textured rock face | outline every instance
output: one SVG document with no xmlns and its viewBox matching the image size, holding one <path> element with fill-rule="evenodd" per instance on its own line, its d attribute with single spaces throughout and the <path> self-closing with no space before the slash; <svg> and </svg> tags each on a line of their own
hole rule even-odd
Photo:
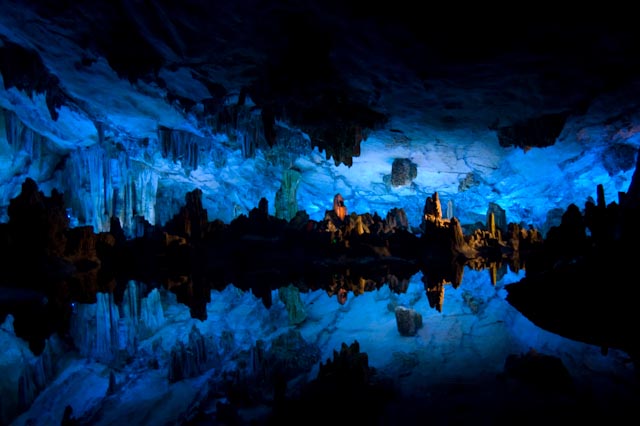
<svg viewBox="0 0 640 426">
<path fill-rule="evenodd" d="M 416 335 L 417 331 L 423 326 L 422 315 L 415 310 L 406 308 L 401 306 L 395 307 L 395 313 L 398 331 L 402 336 L 412 336 Z"/>
<path fill-rule="evenodd" d="M 410 184 L 417 176 L 417 165 L 409 159 L 405 158 L 397 158 L 393 160 L 390 181 L 392 186 L 396 187 Z"/>
</svg>

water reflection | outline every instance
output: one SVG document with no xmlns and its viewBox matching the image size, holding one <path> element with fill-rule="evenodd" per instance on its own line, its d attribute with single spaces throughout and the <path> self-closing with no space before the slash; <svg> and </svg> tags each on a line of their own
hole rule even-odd
<svg viewBox="0 0 640 426">
<path fill-rule="evenodd" d="M 272 306 L 272 290 L 294 284 L 301 292 L 320 290 L 324 291 L 331 297 L 335 297 L 338 303 L 344 304 L 349 297 L 356 297 L 365 293 L 379 290 L 385 286 L 391 291 L 397 294 L 406 293 L 410 281 L 418 277 L 423 285 L 430 307 L 441 313 L 443 305 L 445 288 L 448 284 L 456 290 L 463 282 L 465 270 L 480 272 L 486 275 L 487 282 L 493 286 L 508 273 L 518 275 L 519 271 L 510 263 L 490 262 L 486 264 L 458 262 L 454 260 L 447 262 L 431 262 L 427 265 L 401 259 L 385 260 L 378 260 L 347 264 L 309 264 L 302 270 L 284 270 L 280 268 L 269 268 L 258 270 L 247 268 L 241 273 L 227 271 L 216 276 L 185 275 L 166 281 L 165 287 L 176 294 L 179 302 L 189 306 L 193 317 L 203 320 L 207 318 L 206 305 L 210 300 L 210 289 L 224 289 L 228 284 L 250 292 L 262 299 L 266 307 Z M 228 277 L 226 282 L 221 280 L 222 275 Z"/>
<path fill-rule="evenodd" d="M 326 357 L 343 342 L 359 341 L 362 351 L 367 353 L 370 363 L 397 380 L 403 396 L 421 406 L 433 409 L 431 420 L 436 422 L 445 407 L 455 405 L 448 397 L 463 399 L 471 412 L 477 411 L 504 410 L 496 401 L 512 401 L 514 410 L 523 403 L 507 391 L 518 389 L 510 380 L 527 381 L 551 396 L 541 398 L 538 403 L 543 404 L 556 398 L 573 405 L 572 396 L 562 395 L 557 385 L 570 376 L 575 387 L 604 406 L 611 403 L 610 391 L 615 391 L 626 404 L 633 396 L 626 391 L 632 388 L 633 376 L 626 354 L 616 350 L 604 357 L 599 347 L 571 340 L 546 331 L 533 324 L 506 301 L 506 286 L 521 279 L 524 272 L 516 273 L 504 267 L 498 270 L 497 281 L 493 281 L 494 274 L 489 270 L 481 270 L 465 267 L 458 283 L 437 281 L 437 285 L 426 285 L 427 277 L 420 271 L 406 281 L 401 291 L 386 285 L 371 291 L 349 294 L 348 302 L 341 304 L 326 292 L 318 291 L 300 294 L 309 319 L 299 327 L 308 341 L 325 343 Z M 567 370 L 543 367 L 531 376 L 514 378 L 505 361 L 526 363 L 532 357 L 539 361 L 543 355 L 556 358 Z M 422 315 L 423 325 L 413 338 L 399 335 L 393 311 L 397 305 L 412 309 Z M 425 399 L 425 395 L 432 395 L 432 399 Z"/>
</svg>

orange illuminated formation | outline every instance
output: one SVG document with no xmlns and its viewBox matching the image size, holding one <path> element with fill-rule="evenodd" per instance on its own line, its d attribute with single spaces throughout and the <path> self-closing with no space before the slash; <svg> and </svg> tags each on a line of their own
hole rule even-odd
<svg viewBox="0 0 640 426">
<path fill-rule="evenodd" d="M 343 221 L 347 214 L 347 209 L 344 203 L 344 200 L 341 194 L 337 193 L 334 197 L 333 205 L 333 209 L 337 216 Z"/>
</svg>

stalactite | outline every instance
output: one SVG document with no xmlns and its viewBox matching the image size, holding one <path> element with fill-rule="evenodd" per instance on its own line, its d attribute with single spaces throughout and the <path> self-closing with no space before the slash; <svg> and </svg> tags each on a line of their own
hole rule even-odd
<svg viewBox="0 0 640 426">
<path fill-rule="evenodd" d="M 167 158 L 176 163 L 179 161 L 186 173 L 197 169 L 200 163 L 199 151 L 207 152 L 211 152 L 211 139 L 203 137 L 184 131 L 163 127 L 161 126 L 158 130 L 162 153 L 163 158 Z"/>
<path fill-rule="evenodd" d="M 243 158 L 252 158 L 255 156 L 256 148 L 255 139 L 245 132 L 239 132 L 238 138 L 241 142 L 241 150 Z"/>
<path fill-rule="evenodd" d="M 4 178 L 24 176 L 29 177 L 38 182 L 51 180 L 59 165 L 63 164 L 67 153 L 56 147 L 54 143 L 44 136 L 36 132 L 24 124 L 13 111 L 0 108 L 0 163 L 4 165 L 0 173 Z M 0 205 L 5 206 L 9 205 L 9 200 L 19 192 L 19 184 L 25 179 L 20 178 L 16 179 L 7 179 L 4 185 L 4 190 L 0 192 Z"/>
<path fill-rule="evenodd" d="M 2 109 L 5 133 L 7 142 L 11 148 L 14 156 L 21 154 L 26 155 L 31 163 L 41 160 L 46 151 L 46 148 L 51 144 L 48 139 L 30 128 L 24 125 L 13 111 L 6 110 Z"/>
<path fill-rule="evenodd" d="M 231 142 L 238 143 L 239 147 L 244 158 L 253 158 L 258 147 L 265 146 L 272 146 L 276 136 L 275 128 L 270 125 L 265 131 L 265 123 L 262 111 L 258 110 L 254 110 L 251 106 L 244 103 L 243 96 L 241 96 L 237 104 L 224 106 L 208 122 L 209 126 L 217 133 L 226 135 Z"/>
<path fill-rule="evenodd" d="M 66 198 L 66 203 L 81 226 L 90 225 L 94 227 L 95 232 L 106 232 L 110 229 L 111 218 L 118 218 L 126 235 L 131 238 L 135 224 L 135 217 L 141 215 L 151 222 L 155 223 L 155 210 L 158 181 L 158 173 L 142 162 L 132 161 L 126 152 L 116 147 L 104 144 L 104 146 L 96 145 L 72 152 L 60 182 L 60 186 Z"/>
<path fill-rule="evenodd" d="M 68 166 L 65 170 L 65 176 L 62 180 L 62 191 L 67 197 L 66 202 L 81 225 L 92 225 L 97 233 L 103 230 L 102 224 L 106 222 L 109 218 L 106 202 L 105 168 L 104 163 L 105 154 L 103 148 L 99 146 L 92 146 L 87 148 L 77 150 L 71 153 L 70 160 L 67 162 Z"/>
<path fill-rule="evenodd" d="M 131 189 L 130 194 L 131 196 L 130 209 L 132 216 L 142 216 L 152 224 L 156 224 L 156 205 L 158 188 L 159 174 L 154 170 L 141 163 L 136 162 L 131 166 L 128 185 Z"/>
</svg>

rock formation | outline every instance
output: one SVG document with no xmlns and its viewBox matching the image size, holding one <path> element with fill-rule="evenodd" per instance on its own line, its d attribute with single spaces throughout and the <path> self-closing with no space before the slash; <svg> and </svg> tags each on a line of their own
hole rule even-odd
<svg viewBox="0 0 640 426">
<path fill-rule="evenodd" d="M 333 205 L 333 211 L 337 217 L 341 220 L 344 220 L 347 214 L 347 209 L 344 203 L 344 200 L 341 194 L 337 194 L 334 196 Z"/>
<path fill-rule="evenodd" d="M 275 196 L 275 205 L 276 217 L 289 221 L 295 216 L 298 211 L 298 205 L 296 197 L 297 189 L 300 181 L 301 175 L 299 171 L 292 169 L 286 169 L 283 173 L 282 183 Z"/>
<path fill-rule="evenodd" d="M 180 209 L 179 213 L 174 216 L 166 225 L 166 229 L 170 233 L 196 240 L 200 239 L 203 237 L 208 219 L 207 211 L 202 207 L 202 190 L 197 188 L 192 191 L 187 193 L 185 197 L 185 206 Z"/>
<path fill-rule="evenodd" d="M 638 206 L 636 189 L 640 171 L 635 170 L 628 194 L 619 194 L 620 203 L 606 204 L 602 190 L 598 188 L 598 201 L 587 200 L 584 213 L 574 204 L 569 205 L 562 215 L 561 223 L 551 228 L 542 244 L 536 245 L 528 256 L 525 279 L 507 286 L 507 300 L 538 326 L 564 336 L 598 345 L 605 349 L 613 346 L 627 351 L 636 362 L 640 356 L 640 346 L 633 336 L 637 320 L 634 297 L 622 297 L 615 305 L 603 303 L 600 296 L 603 290 L 628 292 L 635 295 L 627 270 L 639 256 L 636 241 L 639 234 L 637 224 Z M 526 240 L 520 240 L 520 252 Z"/>
<path fill-rule="evenodd" d="M 294 325 L 302 323 L 306 318 L 306 312 L 300 297 L 300 293 L 298 288 L 290 284 L 289 286 L 278 289 L 278 294 L 280 299 L 284 304 L 287 311 L 290 324 Z"/>
<path fill-rule="evenodd" d="M 412 309 L 407 308 L 405 307 L 399 306 L 395 308 L 395 314 L 398 331 L 402 336 L 412 336 L 416 335 L 417 331 L 423 326 L 422 315 L 418 312 Z"/>
<path fill-rule="evenodd" d="M 417 165 L 407 158 L 396 158 L 393 160 L 390 180 L 390 184 L 394 187 L 402 186 L 410 184 L 417 176 Z"/>
<path fill-rule="evenodd" d="M 194 324 L 188 336 L 188 340 L 186 343 L 179 340 L 174 345 L 171 350 L 168 375 L 169 382 L 174 382 L 200 375 L 207 366 L 208 358 L 208 351 L 204 337 Z"/>
<path fill-rule="evenodd" d="M 292 416 L 299 417 L 313 412 L 316 421 L 328 424 L 334 422 L 353 424 L 360 422 L 367 424 L 375 423 L 385 404 L 391 400 L 392 394 L 390 386 L 386 382 L 376 380 L 376 370 L 368 365 L 368 354 L 360 352 L 360 344 L 355 340 L 350 346 L 343 342 L 339 352 L 334 350 L 333 359 L 327 359 L 325 363 L 321 362 L 317 377 L 303 387 L 299 394 L 281 401 L 274 411 L 271 421 L 277 422 Z M 325 408 L 321 410 L 317 409 L 318 405 Z"/>
</svg>

